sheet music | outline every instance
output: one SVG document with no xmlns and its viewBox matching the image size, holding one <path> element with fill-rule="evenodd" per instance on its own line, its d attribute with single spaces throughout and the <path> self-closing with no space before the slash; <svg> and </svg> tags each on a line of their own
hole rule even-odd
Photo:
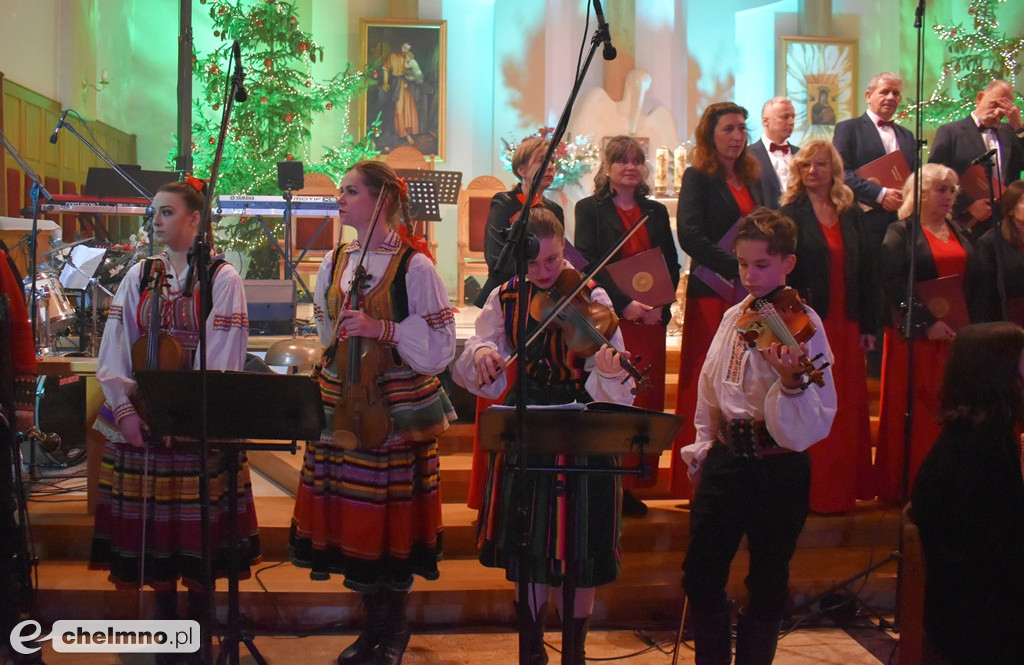
<svg viewBox="0 0 1024 665">
<path fill-rule="evenodd" d="M 64 266 L 59 278 L 61 285 L 66 289 L 84 289 L 88 287 L 89 281 L 100 267 L 106 252 L 107 248 L 94 248 L 83 245 L 79 245 L 71 249 L 69 264 Z"/>
</svg>

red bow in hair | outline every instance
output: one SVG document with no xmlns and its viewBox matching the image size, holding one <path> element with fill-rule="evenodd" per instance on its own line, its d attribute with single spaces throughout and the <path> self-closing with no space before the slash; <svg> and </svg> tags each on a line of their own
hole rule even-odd
<svg viewBox="0 0 1024 665">
<path fill-rule="evenodd" d="M 403 178 L 399 177 L 395 179 L 396 185 L 401 195 L 407 197 L 408 195 L 408 190 L 406 182 Z"/>
<path fill-rule="evenodd" d="M 198 192 L 203 193 L 208 183 L 208 180 L 197 178 L 191 175 L 186 175 L 185 180 L 186 182 L 195 188 Z"/>
<path fill-rule="evenodd" d="M 437 263 L 429 250 L 427 241 L 421 236 L 411 235 L 407 227 L 403 224 L 398 225 L 398 233 L 403 243 L 409 246 L 416 251 L 420 252 L 427 256 L 433 263 Z"/>
</svg>

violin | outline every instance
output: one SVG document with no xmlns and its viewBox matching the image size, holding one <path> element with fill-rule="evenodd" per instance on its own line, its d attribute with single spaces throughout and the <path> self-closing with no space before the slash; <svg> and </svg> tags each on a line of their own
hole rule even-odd
<svg viewBox="0 0 1024 665">
<path fill-rule="evenodd" d="M 737 321 L 736 326 L 738 331 L 751 348 L 762 350 L 767 349 L 774 342 L 799 350 L 799 345 L 812 337 L 817 330 L 804 308 L 805 302 L 794 288 L 782 286 L 765 296 L 753 300 L 748 311 L 742 314 Z M 800 389 L 806 389 L 812 383 L 824 388 L 823 370 L 832 363 L 826 362 L 819 366 L 813 364 L 825 354 L 819 354 L 810 360 L 801 349 L 799 357 L 801 371 L 797 374 L 806 376 L 807 380 L 802 383 Z"/>
<path fill-rule="evenodd" d="M 554 315 L 551 322 L 562 330 L 567 347 L 579 355 L 587 357 L 594 355 L 603 345 L 612 346 L 608 338 L 618 329 L 618 318 L 611 308 L 590 299 L 591 290 L 585 286 L 579 289 L 583 276 L 573 268 L 565 268 L 551 287 L 539 291 L 531 298 L 530 313 L 535 320 L 543 321 Z M 645 375 L 651 368 L 651 364 L 641 370 L 628 360 L 620 356 L 620 364 L 635 381 L 634 396 L 638 389 L 647 389 L 650 385 Z M 573 297 L 563 304 L 564 295 L 574 293 Z M 635 360 L 641 361 L 638 355 Z"/>
<path fill-rule="evenodd" d="M 162 302 L 167 283 L 167 269 L 165 263 L 160 258 L 152 258 L 150 277 L 151 285 L 151 293 L 148 331 L 132 344 L 132 370 L 147 369 L 157 369 L 174 370 L 185 369 L 186 355 L 181 342 L 171 335 L 162 330 Z"/>
<path fill-rule="evenodd" d="M 332 426 L 334 444 L 345 450 L 372 450 L 384 444 L 393 431 L 394 426 L 383 390 L 382 382 L 385 371 L 393 365 L 390 351 L 376 339 L 355 336 L 337 342 L 338 332 L 336 325 L 334 338 L 336 345 L 333 361 L 339 378 L 344 380 L 334 408 Z M 361 305 L 361 295 L 370 276 L 360 261 L 355 271 L 350 292 L 350 308 L 359 309 Z"/>
<path fill-rule="evenodd" d="M 167 282 L 167 268 L 163 260 L 157 257 L 150 257 L 150 306 L 148 331 L 133 343 L 131 354 L 133 371 L 158 369 L 165 370 L 177 370 L 186 369 L 187 355 L 180 341 L 162 330 L 162 301 Z M 136 392 L 129 397 L 143 421 L 146 421 L 144 405 Z"/>
</svg>

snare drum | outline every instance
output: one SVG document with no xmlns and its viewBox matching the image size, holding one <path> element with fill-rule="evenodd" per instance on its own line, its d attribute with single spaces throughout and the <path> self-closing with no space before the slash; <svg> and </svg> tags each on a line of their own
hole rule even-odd
<svg viewBox="0 0 1024 665">
<path fill-rule="evenodd" d="M 37 310 L 40 322 L 49 321 L 49 333 L 55 333 L 62 332 L 72 325 L 76 319 L 75 309 L 65 294 L 64 290 L 55 272 L 49 270 L 37 271 L 35 283 L 36 287 Z M 27 307 L 31 308 L 31 287 L 29 283 L 25 285 Z"/>
</svg>

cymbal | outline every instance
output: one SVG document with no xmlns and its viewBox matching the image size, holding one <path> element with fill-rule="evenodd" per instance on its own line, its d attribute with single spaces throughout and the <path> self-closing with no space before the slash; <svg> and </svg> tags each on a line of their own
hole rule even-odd
<svg viewBox="0 0 1024 665">
<path fill-rule="evenodd" d="M 57 253 L 94 240 L 93 236 L 75 241 L 70 243 L 66 243 L 62 241 L 59 241 L 55 243 L 51 243 L 51 248 L 48 252 L 44 252 L 44 256 L 51 256 Z"/>
</svg>

